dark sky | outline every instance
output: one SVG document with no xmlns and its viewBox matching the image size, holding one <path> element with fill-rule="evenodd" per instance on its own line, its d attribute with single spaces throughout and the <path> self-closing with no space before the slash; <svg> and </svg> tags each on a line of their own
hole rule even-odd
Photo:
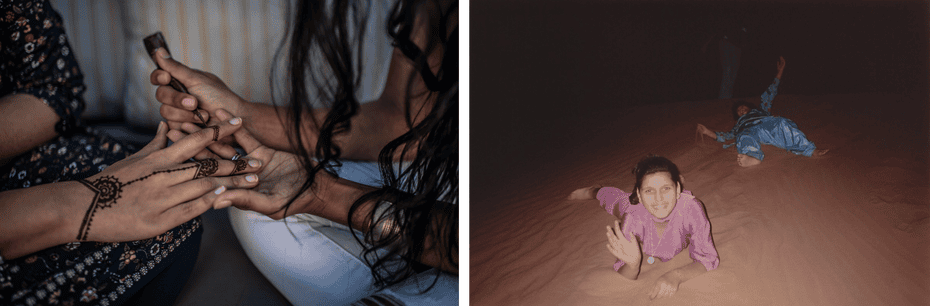
<svg viewBox="0 0 930 306">
<path fill-rule="evenodd" d="M 733 97 L 757 97 L 774 78 L 777 56 L 785 56 L 787 63 L 779 94 L 812 95 L 869 92 L 891 92 L 926 98 L 930 81 L 930 30 L 928 2 L 872 2 L 812 4 L 789 2 L 703 2 L 695 3 L 655 2 L 520 0 L 472 0 L 471 4 L 470 70 L 471 159 L 473 200 L 482 201 L 481 193 L 525 182 L 519 175 L 536 172 L 543 176 L 546 166 L 520 157 L 527 156 L 555 161 L 574 153 L 579 136 L 559 134 L 560 126 L 577 125 L 593 128 L 617 114 L 601 110 L 616 110 L 646 103 L 708 100 L 716 97 L 721 80 L 716 46 L 712 45 L 702 54 L 701 45 L 713 34 L 737 24 L 745 24 L 752 34 L 743 54 Z"/>
</svg>

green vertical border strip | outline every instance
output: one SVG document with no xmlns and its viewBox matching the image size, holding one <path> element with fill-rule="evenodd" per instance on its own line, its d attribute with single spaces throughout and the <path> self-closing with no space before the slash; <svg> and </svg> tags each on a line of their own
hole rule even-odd
<svg viewBox="0 0 930 306">
<path fill-rule="evenodd" d="M 459 0 L 459 26 L 461 30 L 459 34 L 459 157 L 459 163 L 461 167 L 459 179 L 459 305 L 468 305 L 468 251 L 469 247 L 468 238 L 468 0 Z"/>
</svg>

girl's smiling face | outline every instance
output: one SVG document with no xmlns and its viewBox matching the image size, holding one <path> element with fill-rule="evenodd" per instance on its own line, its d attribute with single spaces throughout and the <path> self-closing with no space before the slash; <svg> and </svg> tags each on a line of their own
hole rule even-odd
<svg viewBox="0 0 930 306">
<path fill-rule="evenodd" d="M 658 172 L 644 175 L 641 186 L 637 191 L 638 197 L 648 211 L 657 218 L 664 218 L 668 216 L 675 207 L 681 192 L 680 186 L 672 180 L 670 172 Z"/>
</svg>

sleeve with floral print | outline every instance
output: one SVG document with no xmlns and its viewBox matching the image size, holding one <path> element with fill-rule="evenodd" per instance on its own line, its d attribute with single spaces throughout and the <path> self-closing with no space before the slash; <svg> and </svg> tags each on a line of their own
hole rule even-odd
<svg viewBox="0 0 930 306">
<path fill-rule="evenodd" d="M 768 88 L 761 96 L 761 102 L 762 100 L 761 107 L 764 112 L 769 112 L 772 105 L 772 101 L 777 94 L 778 93 L 777 89 L 781 81 L 777 78 L 775 78 L 772 84 Z"/>
<path fill-rule="evenodd" d="M 4 29 L 0 41 L 0 95 L 6 95 L 19 93 L 32 95 L 40 99 L 55 111 L 60 119 L 55 130 L 62 134 L 71 131 L 78 126 L 80 113 L 84 110 L 85 104 L 81 96 L 85 89 L 83 78 L 65 33 L 61 16 L 53 10 L 47 1 L 0 1 L 0 28 Z"/>
</svg>

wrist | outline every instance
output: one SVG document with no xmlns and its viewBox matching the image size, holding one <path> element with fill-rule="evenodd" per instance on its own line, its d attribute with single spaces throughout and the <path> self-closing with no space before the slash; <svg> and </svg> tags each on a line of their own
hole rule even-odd
<svg viewBox="0 0 930 306">
<path fill-rule="evenodd" d="M 55 203 L 66 203 L 66 205 L 55 205 L 53 209 L 54 213 L 52 216 L 57 225 L 53 234 L 54 241 L 60 244 L 77 241 L 77 236 L 90 204 L 92 203 L 95 194 L 83 184 L 77 181 L 60 182 L 61 186 L 52 189 L 52 197 Z"/>
<path fill-rule="evenodd" d="M 240 117 L 247 120 L 249 116 L 247 114 L 252 114 L 252 103 L 243 99 L 242 99 L 237 96 L 233 101 L 236 101 L 230 107 L 227 111 L 235 117 Z"/>
</svg>

